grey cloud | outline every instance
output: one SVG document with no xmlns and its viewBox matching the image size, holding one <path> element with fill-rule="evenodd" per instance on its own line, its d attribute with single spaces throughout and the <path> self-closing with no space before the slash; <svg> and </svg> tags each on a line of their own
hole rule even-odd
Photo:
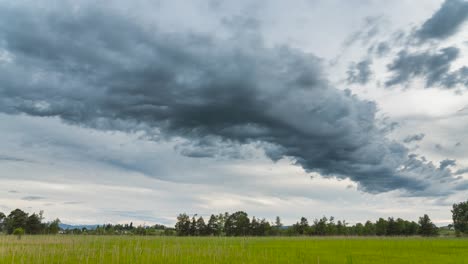
<svg viewBox="0 0 468 264">
<path fill-rule="evenodd" d="M 463 168 L 458 170 L 453 174 L 457 175 L 461 175 L 462 174 L 468 173 L 468 168 Z"/>
<path fill-rule="evenodd" d="M 447 88 L 451 88 L 460 83 L 462 75 L 461 70 L 457 72 L 450 72 L 450 64 L 457 59 L 460 52 L 458 48 L 454 47 L 448 47 L 439 50 L 436 52 L 420 52 L 410 53 L 405 50 L 399 52 L 397 56 L 391 64 L 387 65 L 388 70 L 393 73 L 393 76 L 385 83 L 387 87 L 399 84 L 405 84 L 412 80 L 413 77 L 419 77 L 424 78 L 426 87 L 432 87 L 437 85 L 442 86 Z"/>
<path fill-rule="evenodd" d="M 386 55 L 390 52 L 391 49 L 389 44 L 387 42 L 383 41 L 375 45 L 373 45 L 368 49 L 369 53 L 374 52 L 378 57 L 382 57 Z"/>
<path fill-rule="evenodd" d="M 21 199 L 27 201 L 32 201 L 41 200 L 45 199 L 45 197 L 39 196 L 24 196 L 26 197 L 22 197 Z"/>
<path fill-rule="evenodd" d="M 456 164 L 456 160 L 450 159 L 445 159 L 440 162 L 440 164 L 439 168 L 442 169 L 442 170 L 451 166 L 455 166 Z"/>
<path fill-rule="evenodd" d="M 423 139 L 425 136 L 425 134 L 421 133 L 419 134 L 411 135 L 406 137 L 403 141 L 403 142 L 408 143 L 414 142 L 415 141 L 419 141 L 423 140 Z"/>
<path fill-rule="evenodd" d="M 377 125 L 376 106 L 373 102 L 362 100 L 349 92 L 334 88 L 325 78 L 321 68 L 321 60 L 313 55 L 284 46 L 267 48 L 259 41 L 244 40 L 239 37 L 260 38 L 251 34 L 225 39 L 194 33 L 166 33 L 153 27 L 145 27 L 120 14 L 98 8 L 84 8 L 73 11 L 65 3 L 62 8 L 38 13 L 25 7 L 18 9 L 5 5 L 0 8 L 0 47 L 11 53 L 14 59 L 8 63 L 0 65 L 0 77 L 3 83 L 0 89 L 0 111 L 11 114 L 25 113 L 34 116 L 55 116 L 70 124 L 105 130 L 117 130 L 129 132 L 144 131 L 148 134 L 160 133 L 166 137 L 179 136 L 196 142 L 204 138 L 216 138 L 220 144 L 236 145 L 253 143 L 266 146 L 265 152 L 273 161 L 288 156 L 308 172 L 317 172 L 326 177 L 349 178 L 358 183 L 361 190 L 374 193 L 402 189 L 411 194 L 443 195 L 451 190 L 431 192 L 441 179 L 452 180 L 449 170 L 437 168 L 430 163 L 409 155 L 409 149 L 387 138 L 383 129 Z M 213 149 L 205 146 L 197 152 L 190 148 L 184 154 L 195 157 L 214 156 Z M 126 169 L 146 172 L 146 170 L 125 161 L 111 159 L 107 162 Z"/>
<path fill-rule="evenodd" d="M 361 61 L 356 64 L 355 63 L 351 64 L 348 70 L 348 76 L 347 80 L 349 84 L 353 84 L 355 83 L 363 85 L 368 83 L 372 75 L 372 71 L 370 65 L 371 67 L 372 62 L 369 58 L 365 60 Z"/>
<path fill-rule="evenodd" d="M 20 162 L 32 162 L 32 161 L 25 159 L 17 157 L 9 156 L 5 155 L 1 155 L 0 153 L 0 162 L 3 161 Z"/>
<path fill-rule="evenodd" d="M 434 13 L 431 18 L 424 22 L 420 29 L 417 30 L 416 35 L 420 40 L 435 39 L 444 39 L 453 35 L 457 32 L 468 17 L 468 1 L 462 0 L 446 0 L 442 5 L 439 10 Z"/>
</svg>

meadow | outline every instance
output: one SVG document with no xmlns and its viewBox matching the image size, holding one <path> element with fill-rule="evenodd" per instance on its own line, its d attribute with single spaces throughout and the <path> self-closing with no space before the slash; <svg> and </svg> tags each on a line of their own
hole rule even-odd
<svg viewBox="0 0 468 264">
<path fill-rule="evenodd" d="M 0 263 L 26 263 L 132 263 L 323 263 L 468 263 L 468 239 L 458 238 L 421 238 L 417 237 L 403 238 L 365 238 L 351 237 L 347 238 L 331 237 L 322 238 L 312 237 L 200 237 L 167 237 L 123 236 L 58 235 L 54 236 L 24 236 L 19 240 L 14 236 L 0 236 Z"/>
</svg>

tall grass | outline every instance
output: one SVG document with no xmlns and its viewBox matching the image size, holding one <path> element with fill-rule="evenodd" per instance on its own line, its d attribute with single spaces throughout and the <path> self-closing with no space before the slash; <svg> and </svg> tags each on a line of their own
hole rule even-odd
<svg viewBox="0 0 468 264">
<path fill-rule="evenodd" d="M 284 237 L 240 238 L 216 237 L 211 238 L 201 237 L 150 237 L 128 236 L 59 236 L 25 236 L 20 240 L 13 236 L 0 236 L 0 263 L 102 263 L 322 263 L 438 263 L 468 263 L 468 239 L 442 238 L 308 238 L 296 237 L 288 238 Z"/>
</svg>

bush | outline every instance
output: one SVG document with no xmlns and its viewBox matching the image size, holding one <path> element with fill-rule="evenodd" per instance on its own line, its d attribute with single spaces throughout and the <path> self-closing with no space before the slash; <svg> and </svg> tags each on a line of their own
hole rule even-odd
<svg viewBox="0 0 468 264">
<path fill-rule="evenodd" d="M 16 228 L 15 230 L 14 228 L 13 235 L 16 235 L 18 239 L 21 239 L 22 235 L 24 235 L 25 232 L 23 228 Z"/>
</svg>

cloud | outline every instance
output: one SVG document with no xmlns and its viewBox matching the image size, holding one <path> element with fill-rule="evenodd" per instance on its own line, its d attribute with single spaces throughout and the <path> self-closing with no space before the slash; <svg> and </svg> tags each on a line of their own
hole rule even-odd
<svg viewBox="0 0 468 264">
<path fill-rule="evenodd" d="M 368 59 L 366 59 L 356 64 L 354 63 L 349 66 L 348 71 L 348 76 L 347 80 L 349 84 L 355 84 L 355 83 L 363 85 L 368 83 L 372 75 L 372 72 L 371 67 L 372 61 Z"/>
<path fill-rule="evenodd" d="M 385 83 L 387 87 L 410 82 L 415 77 L 420 77 L 425 79 L 425 87 L 441 86 L 447 88 L 451 88 L 460 83 L 464 77 L 463 68 L 456 72 L 450 72 L 451 63 L 455 61 L 459 56 L 460 50 L 454 46 L 441 49 L 436 52 L 432 52 L 428 51 L 411 53 L 405 50 L 399 52 L 397 56 L 392 63 L 387 65 L 387 69 L 394 75 Z"/>
<path fill-rule="evenodd" d="M 45 199 L 45 197 L 39 196 L 24 196 L 26 197 L 22 197 L 21 199 L 27 201 L 32 201 L 41 200 Z"/>
<path fill-rule="evenodd" d="M 410 143 L 415 141 L 419 141 L 423 140 L 423 139 L 425 136 L 425 134 L 421 133 L 419 134 L 411 135 L 406 137 L 403 141 L 405 143 Z"/>
<path fill-rule="evenodd" d="M 455 34 L 459 30 L 463 23 L 467 20 L 468 16 L 468 2 L 464 0 L 446 0 L 438 10 L 426 21 L 423 24 L 416 32 L 416 36 L 423 41 L 430 39 L 444 39 L 449 37 Z"/>
<path fill-rule="evenodd" d="M 8 156 L 6 155 L 1 155 L 0 153 L 0 163 L 1 161 L 18 162 L 32 162 L 32 161 L 25 159 L 17 157 Z"/>
<path fill-rule="evenodd" d="M 440 169 L 444 169 L 449 167 L 451 166 L 455 166 L 456 164 L 456 160 L 450 159 L 445 159 L 440 162 L 440 166 L 439 167 Z"/>
<path fill-rule="evenodd" d="M 0 89 L 0 111 L 9 114 L 25 113 L 32 116 L 57 117 L 69 124 L 102 130 L 115 130 L 127 132 L 143 131 L 149 136 L 182 137 L 195 143 L 189 148 L 182 148 L 181 152 L 192 157 L 214 157 L 216 148 L 196 143 L 208 137 L 224 148 L 245 144 L 258 144 L 272 160 L 290 157 L 307 172 L 317 172 L 326 177 L 348 178 L 358 183 L 360 189 L 372 193 L 402 189 L 411 194 L 443 195 L 451 190 L 435 188 L 441 180 L 454 181 L 449 170 L 439 168 L 410 154 L 406 147 L 387 138 L 383 128 L 378 126 L 375 103 L 360 99 L 349 91 L 335 88 L 327 81 L 319 57 L 286 46 L 266 47 L 257 33 L 222 38 L 191 32 L 167 33 L 153 26 L 139 24 L 123 14 L 98 7 L 83 7 L 77 10 L 62 3 L 63 7 L 38 13 L 25 7 L 17 8 L 6 5 L 0 8 L 0 15 L 4 18 L 0 25 L 0 47 L 12 55 L 12 61 L 0 65 L 0 77 L 3 83 Z M 401 68 L 419 73 L 415 68 L 419 63 L 406 62 L 408 54 L 401 54 L 402 60 L 389 67 L 398 73 L 397 80 L 408 78 Z M 110 159 L 108 163 L 119 164 L 129 170 L 147 171 L 125 161 Z M 409 57 L 414 60 L 436 65 L 442 60 L 442 67 L 446 63 L 444 59 L 424 59 Z M 448 48 L 441 51 L 450 55 L 455 51 Z"/>
</svg>

